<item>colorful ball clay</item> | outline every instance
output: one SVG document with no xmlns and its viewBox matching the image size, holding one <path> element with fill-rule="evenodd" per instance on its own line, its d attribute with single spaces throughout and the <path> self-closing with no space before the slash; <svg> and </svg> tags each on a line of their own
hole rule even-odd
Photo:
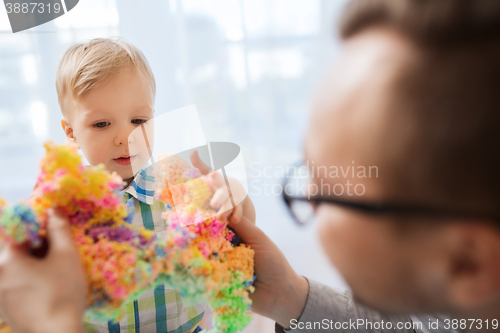
<svg viewBox="0 0 500 333">
<path fill-rule="evenodd" d="M 89 315 L 98 320 L 120 320 L 126 312 L 125 304 L 162 283 L 178 290 L 187 302 L 207 302 L 213 311 L 215 332 L 238 332 L 248 325 L 251 319 L 249 312 L 251 301 L 248 294 L 253 291 L 252 283 L 254 278 L 254 251 L 243 244 L 233 242 L 237 237 L 227 225 L 227 221 L 219 219 L 210 208 L 208 204 L 213 193 L 205 179 L 198 170 L 179 157 L 173 156 L 163 160 L 157 176 L 156 197 L 167 206 L 162 216 L 167 221 L 167 231 L 163 238 L 158 238 L 153 232 L 132 225 L 133 208 L 130 201 L 125 202 L 120 192 L 124 182 L 118 175 L 108 173 L 102 165 L 93 167 L 83 166 L 76 146 L 45 143 L 46 155 L 41 162 L 41 169 L 35 189 L 28 200 L 10 207 L 0 198 L 0 239 L 11 244 L 26 244 L 35 249 L 42 246 L 46 235 L 47 213 L 48 208 L 56 208 L 66 215 L 70 221 L 73 238 L 79 252 L 88 282 L 87 302 Z M 180 223 L 190 219 L 202 222 L 192 223 Z"/>
</svg>

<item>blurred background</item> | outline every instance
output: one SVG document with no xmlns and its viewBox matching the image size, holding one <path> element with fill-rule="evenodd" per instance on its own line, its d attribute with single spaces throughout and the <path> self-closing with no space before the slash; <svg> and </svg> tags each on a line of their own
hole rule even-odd
<svg viewBox="0 0 500 333">
<path fill-rule="evenodd" d="M 62 17 L 24 32 L 12 34 L 4 5 L 0 7 L 0 196 L 12 202 L 28 197 L 35 183 L 39 160 L 43 154 L 43 142 L 49 139 L 62 144 L 64 137 L 60 122 L 61 116 L 55 89 L 55 73 L 58 60 L 70 45 L 98 37 L 122 37 L 142 50 L 149 61 L 157 80 L 156 113 L 160 114 L 192 104 L 196 105 L 206 138 L 210 141 L 229 141 L 240 145 L 247 166 L 250 195 L 256 206 L 258 224 L 279 246 L 298 273 L 342 290 L 347 288 L 321 251 L 314 226 L 297 227 L 289 217 L 279 194 L 281 168 L 300 159 L 302 155 L 302 141 L 312 96 L 318 81 L 338 49 L 334 25 L 345 0 L 172 0 L 81 0 L 75 8 Z M 274 322 L 255 315 L 255 320 L 244 332 L 274 332 Z"/>
</svg>

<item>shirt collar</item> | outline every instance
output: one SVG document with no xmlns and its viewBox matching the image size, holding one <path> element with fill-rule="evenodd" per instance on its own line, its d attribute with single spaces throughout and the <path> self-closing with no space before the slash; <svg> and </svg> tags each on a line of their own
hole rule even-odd
<svg viewBox="0 0 500 333">
<path fill-rule="evenodd" d="M 149 168 L 141 169 L 135 176 L 133 180 L 127 188 L 123 190 L 124 193 L 128 193 L 135 198 L 140 201 L 149 205 L 152 205 L 154 200 L 154 181 L 155 177 L 147 172 Z"/>
</svg>

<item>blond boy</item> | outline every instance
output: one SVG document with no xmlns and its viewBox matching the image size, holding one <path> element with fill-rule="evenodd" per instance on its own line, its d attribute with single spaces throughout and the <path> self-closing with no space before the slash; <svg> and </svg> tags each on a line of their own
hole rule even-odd
<svg viewBox="0 0 500 333">
<path fill-rule="evenodd" d="M 161 219 L 162 204 L 154 199 L 152 185 L 153 178 L 144 170 L 135 172 L 145 165 L 151 156 L 134 133 L 143 133 L 133 130 L 139 127 L 146 131 L 151 131 L 154 114 L 154 103 L 156 90 L 155 79 L 148 63 L 143 54 L 134 46 L 121 40 L 105 39 L 95 39 L 84 44 L 80 44 L 70 47 L 61 58 L 57 69 L 56 84 L 59 102 L 63 116 L 61 121 L 62 127 L 68 139 L 77 144 L 90 164 L 95 165 L 103 163 L 110 172 L 114 171 L 125 180 L 126 186 L 123 192 L 124 198 L 133 201 L 136 212 L 132 223 L 158 233 L 165 230 L 165 221 Z M 128 304 L 128 315 L 118 323 L 102 323 L 85 320 L 84 325 L 87 332 L 156 332 L 160 333 L 173 332 L 189 332 L 201 330 L 198 326 L 204 315 L 205 304 L 199 304 L 185 308 L 177 290 L 166 289 L 163 285 Z M 248 198 L 233 210 L 231 220 L 239 220 L 245 210 L 255 222 L 253 207 Z M 216 191 L 211 203 L 215 207 L 225 205 L 229 199 Z M 193 164 L 201 168 L 206 168 L 197 156 L 192 156 Z"/>
</svg>

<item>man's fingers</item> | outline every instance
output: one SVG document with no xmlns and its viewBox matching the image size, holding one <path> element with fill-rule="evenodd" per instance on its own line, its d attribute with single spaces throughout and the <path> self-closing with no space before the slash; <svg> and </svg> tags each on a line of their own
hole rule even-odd
<svg viewBox="0 0 500 333">
<path fill-rule="evenodd" d="M 37 277 L 28 277 L 24 274 L 19 273 L 27 267 L 32 267 L 37 265 L 37 261 L 29 256 L 27 249 L 23 246 L 18 246 L 6 244 L 4 248 L 0 253 L 0 289 L 5 288 L 11 288 L 25 284 L 27 278 L 31 279 Z"/>
<path fill-rule="evenodd" d="M 231 200 L 227 200 L 221 207 L 218 211 L 217 214 L 218 215 L 220 219 L 227 219 L 232 212 L 233 207 L 231 202 L 229 201 Z"/>
<path fill-rule="evenodd" d="M 243 217 L 236 223 L 230 221 L 229 225 L 235 232 L 241 238 L 245 244 L 247 244 L 251 246 L 257 244 L 262 244 L 268 242 L 272 242 L 267 235 L 249 220 L 245 216 L 241 216 Z"/>
<path fill-rule="evenodd" d="M 48 231 L 49 249 L 49 254 L 55 251 L 67 251 L 74 248 L 69 222 L 67 218 L 59 211 L 49 210 L 49 218 L 47 230 Z"/>
<path fill-rule="evenodd" d="M 198 168 L 203 175 L 206 175 L 213 171 L 212 170 L 212 169 L 201 160 L 197 151 L 195 151 L 191 153 L 190 157 L 191 163 L 192 163 L 194 167 Z"/>
<path fill-rule="evenodd" d="M 236 207 L 233 211 L 230 217 L 230 222 L 238 223 L 237 222 L 242 218 L 243 214 L 243 206 L 240 204 L 236 206 Z"/>
</svg>

